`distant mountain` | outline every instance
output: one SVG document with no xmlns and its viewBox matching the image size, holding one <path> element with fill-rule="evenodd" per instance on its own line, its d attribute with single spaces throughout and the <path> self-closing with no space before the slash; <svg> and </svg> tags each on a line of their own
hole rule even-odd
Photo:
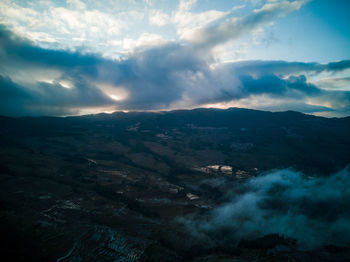
<svg viewBox="0 0 350 262">
<path fill-rule="evenodd" d="M 191 151 L 207 150 L 203 164 L 212 164 L 210 155 L 217 151 L 223 154 L 220 162 L 241 168 L 247 168 L 253 165 L 264 170 L 273 168 L 292 167 L 311 173 L 326 174 L 337 170 L 350 162 L 350 117 L 342 118 L 324 118 L 292 111 L 280 112 L 270 112 L 237 108 L 221 109 L 206 109 L 200 108 L 191 110 L 180 110 L 161 112 L 132 112 L 128 113 L 118 112 L 107 114 L 88 115 L 72 117 L 35 117 L 13 118 L 1 117 L 0 122 L 0 129 L 2 141 L 8 143 L 11 139 L 19 142 L 27 137 L 36 136 L 67 136 L 79 138 L 75 143 L 80 144 L 81 139 L 86 139 L 88 134 L 108 136 L 125 145 L 130 146 L 130 140 L 136 140 L 140 142 L 158 140 L 170 148 L 175 145 L 188 153 L 182 152 L 191 161 Z M 172 139 L 157 138 L 156 134 L 164 134 Z M 193 159 L 194 163 L 202 162 L 200 159 Z M 176 161 L 169 155 L 169 159 Z M 180 164 L 189 165 L 181 162 Z"/>
</svg>

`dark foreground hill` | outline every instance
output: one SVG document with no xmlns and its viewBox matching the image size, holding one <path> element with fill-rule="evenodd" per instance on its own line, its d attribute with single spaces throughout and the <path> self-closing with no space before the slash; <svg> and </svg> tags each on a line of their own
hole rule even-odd
<svg viewBox="0 0 350 262">
<path fill-rule="evenodd" d="M 157 113 L 143 112 L 103 114 L 74 117 L 0 118 L 0 209 L 2 252 L 11 261 L 21 260 L 44 261 L 259 261 L 282 260 L 345 261 L 350 257 L 347 240 L 340 241 L 336 246 L 320 245 L 304 250 L 297 240 L 273 231 L 269 234 L 244 235 L 237 243 L 218 240 L 231 238 L 208 231 L 193 233 L 182 221 L 190 217 L 196 221 L 211 220 L 213 210 L 230 200 L 250 179 L 272 169 L 292 168 L 310 178 L 323 180 L 350 164 L 350 118 L 322 118 L 290 111 L 276 113 L 232 108 L 227 110 L 211 109 L 183 110 Z M 328 209 L 328 202 L 321 201 L 324 209 Z M 318 213 L 313 212 L 306 217 L 317 217 Z M 305 180 L 306 189 L 311 185 L 309 180 Z M 243 235 L 231 231 L 232 235 Z M 297 210 L 304 210 L 297 204 Z M 346 219 L 349 214 L 342 212 Z M 279 206 L 274 208 L 284 210 Z"/>
</svg>

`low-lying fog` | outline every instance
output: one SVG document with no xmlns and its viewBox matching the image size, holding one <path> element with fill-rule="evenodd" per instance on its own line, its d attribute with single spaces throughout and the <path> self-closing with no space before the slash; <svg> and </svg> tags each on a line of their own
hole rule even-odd
<svg viewBox="0 0 350 262">
<path fill-rule="evenodd" d="M 180 219 L 183 224 L 197 236 L 209 237 L 225 244 L 236 245 L 240 239 L 254 239 L 268 234 L 277 233 L 283 236 L 296 239 L 299 247 L 306 249 L 332 244 L 339 245 L 345 245 L 350 243 L 350 184 L 349 167 L 328 177 L 309 177 L 299 172 L 287 169 L 264 173 L 254 178 L 245 181 L 227 192 L 231 200 L 212 210 L 209 216 L 191 217 Z"/>
</svg>

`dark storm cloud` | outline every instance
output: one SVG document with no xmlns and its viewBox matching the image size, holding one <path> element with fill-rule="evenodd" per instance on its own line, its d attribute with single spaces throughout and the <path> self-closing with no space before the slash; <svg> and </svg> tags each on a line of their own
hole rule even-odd
<svg viewBox="0 0 350 262">
<path fill-rule="evenodd" d="M 1 99 L 0 108 L 0 114 L 9 116 L 16 115 L 20 115 L 27 111 L 23 107 L 26 101 L 30 101 L 34 100 L 32 95 L 24 88 L 17 84 L 13 83 L 9 77 L 4 77 L 0 76 L 0 95 Z"/>
<path fill-rule="evenodd" d="M 148 49 L 136 51 L 121 60 L 111 60 L 92 54 L 40 48 L 33 43 L 17 36 L 1 26 L 0 31 L 0 52 L 1 98 L 2 102 L 0 114 L 9 115 L 57 115 L 77 113 L 79 108 L 114 106 L 119 109 L 164 109 L 180 107 L 195 107 L 205 104 L 226 102 L 263 94 L 276 98 L 284 99 L 289 98 L 301 101 L 307 97 L 319 97 L 324 102 L 330 97 L 333 104 L 343 110 L 348 110 L 349 96 L 346 91 L 338 91 L 337 94 L 320 89 L 316 86 L 307 82 L 306 73 L 335 72 L 350 68 L 350 61 L 333 62 L 328 64 L 275 61 L 251 61 L 232 63 L 225 63 L 213 67 L 215 60 L 211 52 L 206 52 L 192 44 L 183 45 L 172 43 Z M 124 88 L 128 95 L 124 100 L 114 101 L 108 95 L 114 88 Z M 52 77 L 51 81 L 44 83 L 41 79 L 46 76 L 48 70 L 54 70 L 58 76 Z M 62 80 L 70 81 L 72 88 L 63 88 Z M 25 79 L 21 78 L 24 72 L 28 72 Z M 301 103 L 295 109 L 302 108 Z"/>
<path fill-rule="evenodd" d="M 194 50 L 190 47 L 184 47 L 177 44 L 169 44 L 158 48 L 149 49 L 145 51 L 137 52 L 130 56 L 125 60 L 118 63 L 115 68 L 109 68 L 110 79 L 114 84 L 125 86 L 130 93 L 129 99 L 121 103 L 122 107 L 138 109 L 151 109 L 166 108 L 175 101 L 181 100 L 184 93 L 188 87 L 191 77 L 197 72 L 203 72 L 208 76 L 207 60 L 196 54 Z M 127 68 L 128 74 L 122 77 L 115 77 L 114 72 L 116 68 Z"/>
<path fill-rule="evenodd" d="M 308 63 L 302 62 L 273 61 L 263 61 L 257 60 L 255 61 L 244 61 L 231 64 L 231 69 L 240 74 L 251 74 L 260 75 L 273 74 L 278 75 L 293 74 L 303 72 L 312 72 L 319 73 L 327 71 L 328 72 L 333 72 L 342 71 L 350 68 L 350 60 L 345 60 L 337 62 L 331 62 L 326 64 L 322 64 L 313 62 Z"/>
<path fill-rule="evenodd" d="M 123 108 L 134 109 L 152 109 L 167 108 L 177 102 L 188 99 L 188 105 L 197 105 L 209 103 L 225 102 L 244 98 L 254 94 L 266 94 L 283 97 L 288 96 L 295 98 L 309 96 L 323 95 L 326 93 L 308 81 L 303 73 L 312 72 L 318 73 L 331 70 L 325 65 L 314 63 L 295 63 L 267 61 L 266 62 L 254 61 L 250 63 L 228 63 L 211 69 L 210 64 L 215 60 L 208 54 L 202 54 L 190 46 L 168 45 L 136 53 L 118 64 L 118 68 L 127 69 L 128 74 L 121 78 L 120 74 L 115 75 L 115 69 L 109 68 L 104 75 L 113 82 L 127 87 L 131 94 L 130 98 L 120 103 Z M 285 74 L 294 74 L 286 78 Z"/>
<path fill-rule="evenodd" d="M 344 61 L 336 62 L 332 62 L 327 65 L 327 70 L 330 71 L 342 71 L 342 70 L 350 68 L 350 60 L 342 60 Z"/>
<path fill-rule="evenodd" d="M 249 75 L 244 75 L 240 77 L 244 92 L 248 95 L 253 94 L 272 94 L 278 96 L 285 94 L 288 92 L 300 92 L 306 94 L 318 94 L 322 91 L 314 85 L 310 84 L 306 82 L 306 78 L 304 75 L 296 76 L 291 76 L 286 79 L 282 79 L 275 75 L 263 75 L 258 78 L 254 78 Z"/>
<path fill-rule="evenodd" d="M 14 34 L 2 26 L 0 26 L 0 39 L 2 55 L 1 53 L 1 58 L 6 60 L 1 63 L 28 63 L 33 66 L 37 65 L 38 66 L 42 65 L 56 68 L 69 69 L 76 69 L 76 68 L 87 73 L 96 75 L 96 65 L 104 61 L 100 57 L 92 55 L 84 55 L 77 52 L 71 52 L 63 50 L 53 50 L 41 48 L 37 46 L 32 42 L 27 39 L 22 38 Z"/>
<path fill-rule="evenodd" d="M 1 115 L 11 116 L 34 115 L 57 115 L 76 114 L 79 110 L 80 107 L 89 107 L 112 104 L 111 103 L 110 99 L 104 95 L 101 91 L 93 87 L 90 87 L 88 83 L 84 82 L 76 82 L 76 88 L 72 89 L 65 88 L 58 84 L 38 83 L 33 87 L 24 87 L 15 83 L 8 77 L 4 77 L 0 75 L 0 95 L 1 99 L 0 110 Z"/>
<path fill-rule="evenodd" d="M 93 78 L 98 78 L 98 65 L 102 63 L 109 63 L 98 56 L 73 52 L 58 50 L 51 50 L 38 47 L 28 40 L 17 36 L 3 27 L 0 27 L 0 89 L 1 99 L 0 114 L 12 116 L 31 115 L 59 115 L 74 114 L 78 113 L 80 107 L 94 107 L 112 105 L 113 101 L 94 85 L 90 84 L 86 76 Z M 46 77 L 45 73 L 47 69 L 52 70 L 56 70 L 62 75 L 57 79 L 50 83 L 39 81 L 32 83 L 26 82 L 23 84 L 15 83 L 12 78 L 27 70 L 34 70 L 36 75 L 32 75 L 33 79 L 37 76 Z M 74 84 L 74 88 L 66 88 L 60 84 L 59 80 L 68 80 Z"/>
<path fill-rule="evenodd" d="M 326 177 L 308 177 L 300 173 L 289 170 L 281 170 L 267 173 L 252 179 L 240 185 L 231 192 L 231 201 L 219 207 L 212 210 L 210 216 L 204 220 L 198 219 L 188 219 L 182 220 L 194 234 L 212 237 L 218 241 L 236 245 L 241 239 L 254 239 L 269 234 L 277 233 L 284 236 L 293 238 L 298 240 L 298 244 L 303 248 L 313 248 L 328 244 L 345 245 L 350 244 L 350 189 L 349 170 L 345 169 L 336 174 Z"/>
</svg>

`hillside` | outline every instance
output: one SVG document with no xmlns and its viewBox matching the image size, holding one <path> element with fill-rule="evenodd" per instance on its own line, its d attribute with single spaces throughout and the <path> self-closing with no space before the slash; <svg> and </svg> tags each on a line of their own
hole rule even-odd
<svg viewBox="0 0 350 262">
<path fill-rule="evenodd" d="M 189 219 L 211 221 L 212 211 L 230 201 L 233 195 L 243 195 L 250 181 L 272 170 L 288 169 L 303 173 L 302 179 L 332 179 L 333 174 L 345 168 L 350 162 L 350 118 L 323 118 L 290 111 L 277 113 L 235 108 L 225 110 L 213 109 L 200 109 L 163 112 L 139 112 L 104 114 L 69 117 L 48 117 L 0 118 L 0 206 L 1 233 L 3 240 L 2 253 L 13 257 L 14 261 L 24 259 L 34 261 L 111 261 L 112 257 L 118 256 L 126 261 L 224 261 L 222 257 L 244 261 L 260 258 L 270 262 L 271 255 L 283 259 L 339 261 L 349 259 L 349 249 L 342 247 L 346 240 L 336 247 L 313 246 L 310 251 L 304 251 L 293 238 L 272 233 L 241 238 L 228 244 L 220 231 L 205 230 L 199 235 L 191 232 L 183 221 Z M 315 186 L 306 180 L 305 188 Z M 276 246 L 284 246 L 281 252 Z M 346 203 L 341 208 L 349 208 Z M 318 214 L 307 215 L 312 218 Z"/>
</svg>

